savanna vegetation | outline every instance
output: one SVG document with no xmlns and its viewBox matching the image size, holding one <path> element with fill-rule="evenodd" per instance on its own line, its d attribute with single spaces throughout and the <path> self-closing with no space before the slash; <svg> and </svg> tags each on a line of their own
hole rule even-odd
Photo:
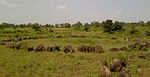
<svg viewBox="0 0 150 77">
<path fill-rule="evenodd" d="M 132 23 L 122 22 L 110 20 L 105 20 L 107 21 L 99 22 L 84 23 L 78 22 L 74 24 L 67 23 L 57 24 L 48 24 L 42 25 L 37 23 L 31 24 L 33 23 L 25 24 L 19 24 L 1 23 L 0 26 L 0 77 L 149 77 L 150 73 L 150 21 L 146 22 L 141 21 Z"/>
</svg>

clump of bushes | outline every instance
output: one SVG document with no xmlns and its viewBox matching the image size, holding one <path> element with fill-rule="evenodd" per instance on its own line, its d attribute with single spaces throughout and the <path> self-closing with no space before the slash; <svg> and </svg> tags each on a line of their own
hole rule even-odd
<svg viewBox="0 0 150 77">
<path fill-rule="evenodd" d="M 27 44 L 23 42 L 15 42 L 17 43 L 13 42 L 8 42 L 6 45 L 7 47 L 19 50 L 20 49 L 25 49 L 27 46 Z"/>
<path fill-rule="evenodd" d="M 150 31 L 145 31 L 144 34 L 144 36 L 150 36 Z"/>
<path fill-rule="evenodd" d="M 106 61 L 106 60 L 101 61 L 102 65 L 100 72 L 100 76 L 103 77 L 113 77 L 112 73 L 114 72 L 118 72 L 119 74 L 115 77 L 131 77 L 131 74 L 127 68 L 126 69 L 128 62 L 127 64 L 127 59 L 125 58 L 119 59 L 121 58 L 114 58 L 113 61 L 112 59 L 110 63 L 110 61 Z"/>
<path fill-rule="evenodd" d="M 78 51 L 83 52 L 94 52 L 103 53 L 104 51 L 102 47 L 103 46 L 97 45 L 96 46 L 90 45 L 81 45 L 78 49 Z"/>
<path fill-rule="evenodd" d="M 48 32 L 54 32 L 54 30 L 52 29 L 48 29 Z"/>
<path fill-rule="evenodd" d="M 33 28 L 36 32 L 37 31 L 41 32 L 42 31 L 42 27 L 37 23 L 33 24 L 32 25 L 32 30 Z"/>
<path fill-rule="evenodd" d="M 72 28 L 73 26 L 75 30 L 81 30 L 81 28 L 83 24 L 82 23 L 78 21 L 78 22 L 72 25 Z"/>
<path fill-rule="evenodd" d="M 84 31 L 88 32 L 90 28 L 90 24 L 86 23 L 84 25 Z"/>
<path fill-rule="evenodd" d="M 131 27 L 131 30 L 128 32 L 132 35 L 137 33 L 139 31 L 134 28 L 136 27 Z"/>
<path fill-rule="evenodd" d="M 119 23 L 121 22 L 115 21 L 115 22 L 114 24 L 112 20 L 107 20 L 102 22 L 103 28 L 103 32 L 114 33 L 112 32 L 118 31 L 122 31 L 123 29 L 123 24 Z"/>
<path fill-rule="evenodd" d="M 16 30 L 12 31 L 1 31 L 4 33 L 28 33 L 28 31 L 26 30 Z"/>
<path fill-rule="evenodd" d="M 150 42 L 140 41 L 141 42 L 137 42 L 128 46 L 130 49 L 131 50 L 138 50 L 147 51 L 150 47 Z"/>
<path fill-rule="evenodd" d="M 71 52 L 75 52 L 75 49 L 70 45 L 69 45 L 65 47 L 64 52 L 66 53 Z"/>
</svg>

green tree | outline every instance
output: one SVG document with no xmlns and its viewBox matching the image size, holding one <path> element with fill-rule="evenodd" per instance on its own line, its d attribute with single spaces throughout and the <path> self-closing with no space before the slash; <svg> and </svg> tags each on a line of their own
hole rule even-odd
<svg viewBox="0 0 150 77">
<path fill-rule="evenodd" d="M 102 22 L 104 32 L 113 33 L 111 32 L 119 31 L 123 30 L 123 24 L 117 21 L 116 20 L 114 24 L 112 20 L 107 20 Z"/>
<path fill-rule="evenodd" d="M 89 31 L 90 27 L 90 24 L 86 23 L 84 25 L 84 29 L 85 31 Z"/>
<path fill-rule="evenodd" d="M 147 20 L 146 25 L 150 26 L 150 21 L 148 21 Z"/>
<path fill-rule="evenodd" d="M 37 23 L 33 24 L 32 23 L 32 28 L 36 31 L 40 31 L 41 33 L 41 26 Z"/>
<path fill-rule="evenodd" d="M 123 28 L 122 24 L 118 21 L 115 21 L 114 25 L 113 26 L 113 31 L 121 31 Z"/>
<path fill-rule="evenodd" d="M 104 32 L 108 32 L 111 33 L 113 28 L 113 26 L 112 28 L 113 24 L 112 20 L 107 20 L 102 22 L 103 26 L 103 30 Z"/>
<path fill-rule="evenodd" d="M 98 22 L 91 22 L 91 26 L 100 27 L 100 23 Z"/>
<path fill-rule="evenodd" d="M 72 25 L 75 29 L 76 30 L 80 30 L 81 28 L 81 26 L 83 26 L 81 22 L 79 20 L 78 22 Z"/>
<path fill-rule="evenodd" d="M 145 25 L 144 21 L 139 21 L 138 24 L 142 26 L 146 26 Z"/>
<path fill-rule="evenodd" d="M 72 24 L 68 23 L 63 24 L 65 25 L 65 28 L 70 28 L 72 26 L 70 25 Z"/>
</svg>

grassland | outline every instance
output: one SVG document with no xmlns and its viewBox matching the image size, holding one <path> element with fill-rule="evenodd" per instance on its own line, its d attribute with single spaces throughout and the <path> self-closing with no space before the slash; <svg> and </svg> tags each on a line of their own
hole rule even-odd
<svg viewBox="0 0 150 77">
<path fill-rule="evenodd" d="M 109 52 L 108 49 L 113 48 L 128 47 L 128 45 L 132 44 L 137 41 L 149 41 L 150 37 L 148 36 L 143 36 L 143 32 L 147 30 L 148 31 L 150 31 L 150 28 L 146 26 L 137 26 L 136 29 L 137 29 L 139 33 L 132 35 L 129 34 L 130 27 L 125 27 L 126 30 L 121 32 L 117 32 L 112 34 L 104 33 L 103 32 L 101 28 L 91 28 L 91 30 L 87 32 L 83 31 L 75 30 L 72 28 L 52 28 L 54 32 L 47 32 L 45 31 L 40 34 L 35 31 L 31 28 L 16 28 L 18 29 L 9 28 L 1 29 L 0 32 L 1 35 L 5 35 L 5 37 L 0 37 L 0 40 L 15 39 L 17 34 L 20 37 L 47 37 L 49 38 L 37 39 L 30 39 L 22 40 L 23 43 L 26 43 L 27 47 L 31 45 L 35 47 L 39 45 L 40 44 L 42 44 L 47 47 L 48 45 L 55 46 L 57 45 L 61 47 L 61 51 L 59 52 L 53 51 L 55 52 L 36 52 L 34 51 L 28 52 L 27 48 L 20 49 L 18 50 L 10 48 L 5 45 L 0 45 L 0 77 L 100 77 L 100 70 L 102 65 L 100 61 L 105 60 L 109 63 L 109 66 L 111 64 L 113 59 L 117 57 L 118 58 L 126 58 L 128 62 L 127 65 L 132 77 L 149 77 L 150 73 L 150 48 L 146 51 L 138 50 L 122 51 L 114 52 Z M 105 52 L 103 53 L 89 52 L 91 53 L 83 52 L 79 52 L 78 49 L 81 45 L 101 45 L 103 48 Z M 65 47 L 65 46 L 70 45 L 75 49 L 75 53 L 64 53 L 63 51 Z M 145 59 L 136 57 L 130 59 L 127 58 L 134 55 L 138 55 L 140 53 L 145 54 L 147 55 Z M 117 77 L 119 73 L 120 72 L 113 72 L 113 77 Z M 84 36 L 85 37 L 81 37 L 73 38 L 72 35 L 80 36 Z M 128 41 L 123 39 L 128 38 L 129 38 L 134 41 Z M 57 36 L 64 36 L 61 38 L 57 38 Z M 116 39 L 109 39 L 113 37 L 118 38 Z M 97 38 L 99 37 L 106 37 L 104 38 Z M 19 41 L 14 41 L 17 42 Z"/>
</svg>

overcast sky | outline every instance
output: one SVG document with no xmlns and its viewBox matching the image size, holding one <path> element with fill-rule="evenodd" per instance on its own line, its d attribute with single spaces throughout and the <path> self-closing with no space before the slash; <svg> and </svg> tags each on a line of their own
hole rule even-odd
<svg viewBox="0 0 150 77">
<path fill-rule="evenodd" d="M 132 22 L 139 21 L 139 20 L 146 21 L 150 20 L 150 0 L 0 0 L 0 23 L 3 22 L 16 23 L 20 24 L 21 23 L 39 23 L 44 24 L 48 23 L 52 24 L 65 22 L 74 23 L 78 21 L 80 21 L 84 23 L 87 22 L 98 21 L 102 21 L 108 19 L 110 19 L 120 21 Z"/>
</svg>

